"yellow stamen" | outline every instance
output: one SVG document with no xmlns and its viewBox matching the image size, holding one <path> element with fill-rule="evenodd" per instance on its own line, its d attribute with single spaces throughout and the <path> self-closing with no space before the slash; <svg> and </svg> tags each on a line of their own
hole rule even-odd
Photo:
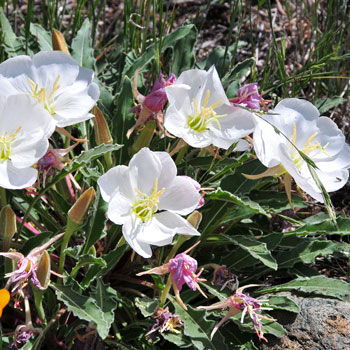
<svg viewBox="0 0 350 350">
<path fill-rule="evenodd" d="M 194 98 L 193 102 L 195 113 L 191 115 L 188 120 L 187 125 L 193 130 L 197 132 L 202 132 L 208 129 L 208 125 L 212 122 L 216 122 L 220 130 L 221 128 L 220 124 L 218 119 L 227 116 L 227 114 L 217 115 L 213 108 L 215 108 L 222 104 L 222 101 L 218 101 L 207 108 L 209 102 L 210 94 L 210 90 L 207 90 L 203 105 L 200 109 L 198 103 Z"/>
<path fill-rule="evenodd" d="M 164 193 L 165 187 L 158 191 L 158 178 L 155 178 L 154 186 L 152 190 L 151 195 L 143 194 L 140 190 L 136 188 L 135 191 L 137 193 L 138 197 L 133 206 L 133 210 L 134 214 L 144 222 L 146 222 L 150 220 L 156 212 L 158 208 L 159 197 Z"/>
<path fill-rule="evenodd" d="M 30 96 L 37 100 L 39 104 L 40 104 L 52 115 L 56 114 L 52 106 L 53 102 L 54 94 L 60 87 L 59 83 L 58 85 L 60 79 L 60 75 L 58 75 L 53 85 L 50 93 L 47 98 L 47 95 L 46 88 L 39 88 L 39 85 L 29 78 L 28 79 L 29 82 L 31 86 L 30 89 L 32 94 L 28 96 Z"/>
<path fill-rule="evenodd" d="M 20 130 L 21 129 L 21 125 L 15 132 L 10 135 L 7 135 L 6 131 L 4 136 L 0 136 L 0 161 L 8 160 L 10 158 L 11 150 L 11 143 L 15 140 L 16 136 Z"/>
</svg>

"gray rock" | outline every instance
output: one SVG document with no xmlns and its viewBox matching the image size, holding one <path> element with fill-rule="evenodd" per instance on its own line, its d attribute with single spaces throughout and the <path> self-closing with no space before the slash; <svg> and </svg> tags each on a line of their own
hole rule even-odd
<svg viewBox="0 0 350 350">
<path fill-rule="evenodd" d="M 300 309 L 300 313 L 296 316 L 286 312 L 280 313 L 275 312 L 273 316 L 285 327 L 288 333 L 285 337 L 278 339 L 273 339 L 269 338 L 269 343 L 260 345 L 262 350 L 350 350 L 350 303 L 333 299 L 317 298 L 306 298 L 287 295 L 296 302 Z"/>
</svg>

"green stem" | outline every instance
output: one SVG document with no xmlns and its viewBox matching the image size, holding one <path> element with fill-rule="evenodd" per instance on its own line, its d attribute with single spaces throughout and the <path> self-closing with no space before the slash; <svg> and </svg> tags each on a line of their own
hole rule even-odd
<svg viewBox="0 0 350 350">
<path fill-rule="evenodd" d="M 180 235 L 176 243 L 171 250 L 166 259 L 164 263 L 164 264 L 168 263 L 170 259 L 172 259 L 175 255 L 178 249 L 183 243 L 185 241 L 192 236 Z"/>
<path fill-rule="evenodd" d="M 170 289 L 172 284 L 172 280 L 171 275 L 169 275 L 168 280 L 162 292 L 159 307 L 163 307 L 166 301 Z"/>
<path fill-rule="evenodd" d="M 125 240 L 124 236 L 122 236 L 117 244 L 117 248 L 125 244 Z"/>
<path fill-rule="evenodd" d="M 7 205 L 6 190 L 5 188 L 1 187 L 0 188 L 1 204 L 2 208 L 6 206 Z"/>
<path fill-rule="evenodd" d="M 105 154 L 104 157 L 107 169 L 105 170 L 108 170 L 112 168 L 114 164 L 113 165 L 113 161 L 112 157 L 111 152 L 109 152 Z"/>
<path fill-rule="evenodd" d="M 45 313 L 42 302 L 44 292 L 40 290 L 36 289 L 36 287 L 34 287 L 32 288 L 34 296 L 34 301 L 37 312 L 40 319 L 43 323 L 45 326 L 47 323 Z"/>
<path fill-rule="evenodd" d="M 65 250 L 71 237 L 75 232 L 77 228 L 79 225 L 68 218 L 68 221 L 64 237 L 63 236 L 63 241 L 61 245 L 61 249 L 59 263 L 59 267 L 58 272 L 59 274 L 63 274 L 65 259 Z M 62 283 L 62 279 L 58 279 L 58 283 Z"/>
<path fill-rule="evenodd" d="M 66 135 L 64 146 L 64 148 L 68 148 L 70 145 L 70 140 Z M 66 128 L 67 132 L 71 133 L 72 126 L 71 128 L 71 126 L 67 126 Z"/>
<path fill-rule="evenodd" d="M 25 323 L 28 328 L 32 329 L 33 327 L 31 316 L 30 306 L 29 301 L 27 297 L 24 298 L 25 314 Z"/>
<path fill-rule="evenodd" d="M 184 243 L 183 242 L 187 240 L 190 236 L 182 235 L 180 235 L 176 243 L 173 247 L 165 260 L 164 264 L 168 263 L 170 259 L 172 259 L 175 255 L 180 246 Z M 161 294 L 161 298 L 159 307 L 163 307 L 165 303 L 171 287 L 172 283 L 172 279 L 171 275 L 170 275 L 166 284 Z"/>
</svg>

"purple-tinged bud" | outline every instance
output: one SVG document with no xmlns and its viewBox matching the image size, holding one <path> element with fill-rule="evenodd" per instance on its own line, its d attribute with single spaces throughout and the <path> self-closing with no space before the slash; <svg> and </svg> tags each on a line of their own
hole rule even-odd
<svg viewBox="0 0 350 350">
<path fill-rule="evenodd" d="M 95 106 L 93 109 L 93 112 L 95 116 L 94 120 L 95 132 L 95 137 L 96 143 L 97 145 L 104 144 L 111 144 L 113 143 L 113 139 L 108 125 L 102 112 L 99 108 Z"/>
<path fill-rule="evenodd" d="M 93 187 L 91 187 L 83 193 L 76 202 L 71 208 L 68 212 L 68 216 L 71 221 L 79 225 L 83 223 L 87 215 L 89 209 L 95 198 L 95 191 Z"/>
<path fill-rule="evenodd" d="M 39 282 L 40 286 L 39 288 L 40 290 L 47 289 L 50 281 L 51 269 L 51 262 L 49 254 L 46 250 L 44 250 L 40 257 L 39 257 L 36 270 L 32 277 L 32 281 L 35 286 L 38 287 L 36 282 Z"/>
<path fill-rule="evenodd" d="M 53 50 L 56 50 L 61 51 L 67 54 L 67 55 L 71 55 L 69 51 L 65 40 L 64 37 L 61 32 L 55 29 L 53 29 L 52 36 L 52 44 Z"/>
<path fill-rule="evenodd" d="M 40 159 L 39 160 L 37 164 L 37 167 L 39 171 L 44 171 L 49 172 L 50 170 L 56 163 L 57 156 L 55 154 L 52 150 L 50 150 Z"/>
<path fill-rule="evenodd" d="M 17 230 L 16 221 L 16 216 L 10 205 L 5 205 L 2 209 L 0 213 L 0 235 L 3 239 L 3 241 L 4 251 L 7 252 L 9 248 L 10 242 L 14 234 Z"/>
</svg>

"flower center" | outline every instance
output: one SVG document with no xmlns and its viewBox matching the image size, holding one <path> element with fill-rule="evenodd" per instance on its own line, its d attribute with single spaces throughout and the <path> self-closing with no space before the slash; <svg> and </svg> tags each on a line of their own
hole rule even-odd
<svg viewBox="0 0 350 350">
<path fill-rule="evenodd" d="M 52 89 L 49 95 L 47 96 L 46 88 L 39 88 L 39 85 L 37 84 L 29 78 L 28 79 L 30 83 L 31 87 L 30 87 L 32 94 L 28 96 L 30 96 L 37 100 L 39 104 L 43 106 L 51 115 L 54 115 L 55 113 L 53 106 L 53 100 L 54 100 L 53 96 L 56 91 L 60 88 L 59 82 L 60 78 L 60 75 L 58 75 L 52 87 Z"/>
<path fill-rule="evenodd" d="M 4 136 L 0 136 L 0 162 L 7 160 L 10 158 L 11 150 L 11 143 L 14 141 L 17 134 L 20 131 L 21 127 L 19 127 L 13 134 L 9 135 L 7 135 L 6 131 Z"/>
<path fill-rule="evenodd" d="M 195 113 L 191 114 L 187 122 L 188 127 L 193 130 L 197 132 L 202 132 L 208 129 L 208 125 L 212 122 L 216 122 L 220 130 L 221 128 L 220 124 L 218 119 L 227 116 L 227 114 L 217 115 L 214 109 L 215 108 L 222 104 L 222 100 L 217 102 L 208 107 L 207 107 L 209 100 L 210 95 L 210 91 L 207 90 L 205 99 L 202 107 L 200 107 L 195 99 L 193 99 L 194 109 L 195 107 Z"/>
<path fill-rule="evenodd" d="M 330 156 L 326 151 L 326 149 L 329 144 L 329 143 L 323 146 L 317 141 L 313 144 L 311 144 L 312 142 L 318 134 L 318 132 L 316 132 L 310 136 L 301 150 L 301 151 L 307 155 L 309 155 L 312 151 L 317 150 L 317 151 L 313 156 L 317 155 L 321 152 L 325 154 L 326 156 L 330 157 Z M 296 151 L 294 147 L 292 147 L 291 152 L 291 156 L 293 161 L 299 170 L 303 163 L 303 160 L 299 153 L 299 152 Z M 294 121 L 293 128 L 293 134 L 291 140 L 293 144 L 294 145 L 295 145 L 296 139 L 296 124 Z"/>
<path fill-rule="evenodd" d="M 162 188 L 159 192 L 158 189 L 158 178 L 155 178 L 154 186 L 150 195 L 145 194 L 136 189 L 135 190 L 138 195 L 138 197 L 134 203 L 132 209 L 136 217 L 142 220 L 144 223 L 150 220 L 156 212 L 158 208 L 159 198 L 166 188 Z"/>
</svg>

